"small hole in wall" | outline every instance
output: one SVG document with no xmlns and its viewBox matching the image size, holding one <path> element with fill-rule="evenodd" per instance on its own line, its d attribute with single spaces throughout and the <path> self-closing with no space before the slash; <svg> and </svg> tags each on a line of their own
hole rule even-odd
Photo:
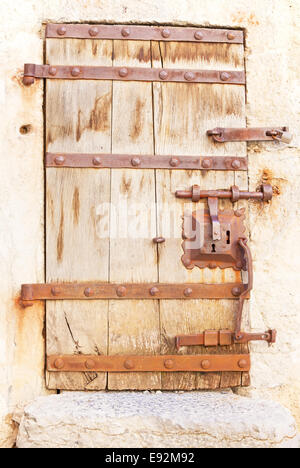
<svg viewBox="0 0 300 468">
<path fill-rule="evenodd" d="M 32 130 L 32 125 L 29 124 L 21 126 L 19 130 L 20 134 L 25 135 L 31 132 Z"/>
<path fill-rule="evenodd" d="M 216 253 L 216 245 L 214 244 L 212 244 L 212 253 Z"/>
</svg>

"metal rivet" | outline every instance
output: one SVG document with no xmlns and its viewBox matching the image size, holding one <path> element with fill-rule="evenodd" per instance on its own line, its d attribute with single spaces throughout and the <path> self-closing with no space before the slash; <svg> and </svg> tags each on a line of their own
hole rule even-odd
<svg viewBox="0 0 300 468">
<path fill-rule="evenodd" d="M 229 32 L 227 35 L 228 40 L 234 40 L 235 39 L 235 35 L 233 33 Z"/>
<path fill-rule="evenodd" d="M 62 35 L 61 36 L 65 35 L 67 30 L 65 26 L 61 26 L 59 27 L 58 27 L 57 31 L 58 35 Z"/>
<path fill-rule="evenodd" d="M 28 76 L 24 76 L 23 79 L 23 83 L 25 86 L 29 86 L 33 84 L 34 84 L 35 80 L 35 78 L 33 77 Z"/>
<path fill-rule="evenodd" d="M 247 367 L 248 365 L 247 361 L 245 359 L 241 359 L 240 361 L 239 359 L 238 366 L 243 369 Z"/>
<path fill-rule="evenodd" d="M 93 165 L 98 166 L 100 166 L 102 163 L 100 158 L 98 157 L 97 157 L 93 159 Z"/>
<path fill-rule="evenodd" d="M 163 29 L 161 32 L 162 37 L 167 38 L 169 38 L 171 34 L 170 30 L 168 29 Z"/>
<path fill-rule="evenodd" d="M 99 31 L 100 30 L 96 27 L 93 27 L 89 29 L 89 32 L 90 36 L 94 37 L 97 36 L 97 35 Z"/>
<path fill-rule="evenodd" d="M 131 162 L 132 166 L 139 166 L 141 163 L 141 159 L 137 157 L 133 157 L 135 158 L 132 158 Z"/>
<path fill-rule="evenodd" d="M 181 261 L 183 261 L 184 266 L 188 267 L 189 266 L 192 264 L 192 260 L 189 258 L 185 258 Z"/>
<path fill-rule="evenodd" d="M 202 40 L 203 38 L 203 33 L 199 31 L 197 31 L 194 36 L 196 40 Z"/>
<path fill-rule="evenodd" d="M 61 165 L 65 162 L 65 158 L 62 156 L 57 156 L 54 160 L 55 164 L 57 165 Z"/>
<path fill-rule="evenodd" d="M 233 296 L 238 297 L 240 296 L 242 292 L 240 288 L 238 287 L 234 287 L 232 290 L 232 294 Z"/>
<path fill-rule="evenodd" d="M 60 358 L 59 358 L 57 359 L 56 359 L 54 363 L 54 367 L 58 369 L 62 369 L 64 366 L 64 360 Z"/>
<path fill-rule="evenodd" d="M 121 32 L 122 36 L 124 37 L 128 37 L 130 34 L 130 29 L 128 28 L 123 28 Z"/>
<path fill-rule="evenodd" d="M 87 297 L 91 297 L 94 293 L 92 289 L 90 288 L 86 288 L 84 291 L 84 295 Z"/>
<path fill-rule="evenodd" d="M 155 296 L 159 291 L 160 290 L 156 287 L 152 287 L 149 292 L 150 292 L 151 297 L 152 296 Z"/>
<path fill-rule="evenodd" d="M 155 237 L 157 238 L 153 238 L 153 242 L 156 244 L 161 244 L 165 242 L 165 238 L 163 237 Z"/>
<path fill-rule="evenodd" d="M 77 67 L 73 68 L 71 71 L 71 75 L 74 77 L 76 77 L 80 75 L 80 69 Z"/>
<path fill-rule="evenodd" d="M 204 169 L 208 169 L 212 167 L 212 160 L 208 159 L 204 159 L 202 162 L 202 166 Z"/>
<path fill-rule="evenodd" d="M 119 76 L 122 77 L 126 77 L 128 74 L 128 69 L 126 68 L 121 68 L 119 71 Z"/>
<path fill-rule="evenodd" d="M 190 297 L 192 295 L 193 291 L 191 288 L 187 288 L 184 290 L 184 294 L 186 297 Z"/>
<path fill-rule="evenodd" d="M 163 71 L 160 71 L 159 76 L 161 80 L 166 80 L 168 78 L 168 74 L 165 70 L 161 70 Z"/>
<path fill-rule="evenodd" d="M 195 79 L 195 74 L 192 72 L 186 72 L 184 76 L 185 80 L 187 81 L 191 81 Z"/>
<path fill-rule="evenodd" d="M 135 366 L 134 362 L 131 360 L 129 359 L 124 362 L 124 367 L 127 369 L 133 369 Z"/>
<path fill-rule="evenodd" d="M 57 287 L 53 287 L 51 290 L 51 294 L 54 296 L 57 296 L 61 293 L 61 289 Z"/>
<path fill-rule="evenodd" d="M 238 160 L 234 160 L 232 163 L 232 168 L 235 169 L 240 169 L 241 165 L 241 162 Z"/>
<path fill-rule="evenodd" d="M 125 287 L 123 286 L 119 286 L 121 287 L 118 287 L 116 292 L 119 297 L 124 297 L 126 295 L 127 291 Z"/>
<path fill-rule="evenodd" d="M 168 359 L 164 361 L 164 364 L 165 368 L 170 369 L 172 369 L 174 366 L 174 361 L 170 359 Z"/>
<path fill-rule="evenodd" d="M 180 160 L 177 158 L 171 158 L 169 162 L 170 166 L 172 167 L 176 167 L 180 165 Z"/>
<path fill-rule="evenodd" d="M 220 75 L 220 79 L 223 81 L 225 81 L 229 80 L 231 76 L 230 74 L 226 72 L 222 72 Z"/>
<path fill-rule="evenodd" d="M 240 217 L 243 216 L 244 212 L 245 214 L 245 210 L 244 209 L 240 209 L 235 211 L 235 215 L 236 217 Z"/>
<path fill-rule="evenodd" d="M 54 76 L 57 74 L 57 70 L 56 68 L 51 66 L 49 69 L 49 75 Z"/>
<path fill-rule="evenodd" d="M 209 266 L 210 269 L 216 269 L 217 268 L 217 264 L 213 263 L 210 263 Z"/>
<path fill-rule="evenodd" d="M 211 367 L 211 362 L 208 360 L 204 360 L 201 362 L 201 366 L 202 368 L 207 370 L 208 369 Z"/>
<path fill-rule="evenodd" d="M 90 359 L 88 359 L 87 361 L 86 359 L 85 366 L 88 369 L 92 369 L 96 367 L 96 362 L 94 360 Z"/>
</svg>

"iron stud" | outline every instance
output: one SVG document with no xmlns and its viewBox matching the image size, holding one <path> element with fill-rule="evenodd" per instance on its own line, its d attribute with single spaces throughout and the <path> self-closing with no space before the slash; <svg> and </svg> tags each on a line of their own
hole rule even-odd
<svg viewBox="0 0 300 468">
<path fill-rule="evenodd" d="M 193 291 L 191 288 L 186 288 L 184 291 L 184 296 L 189 297 L 192 295 Z"/>
<path fill-rule="evenodd" d="M 127 359 L 124 363 L 124 367 L 127 369 L 133 369 L 135 367 L 134 363 L 131 359 Z"/>
<path fill-rule="evenodd" d="M 124 297 L 126 295 L 127 291 L 125 287 L 123 286 L 119 286 L 121 287 L 118 287 L 116 292 L 117 292 L 118 297 Z"/>
<path fill-rule="evenodd" d="M 164 364 L 165 368 L 170 369 L 172 369 L 174 366 L 174 361 L 170 359 L 168 359 L 164 361 Z"/>
<path fill-rule="evenodd" d="M 103 163 L 101 163 L 101 159 L 99 157 L 95 157 L 93 160 L 93 165 L 95 166 L 99 166 Z"/>
<path fill-rule="evenodd" d="M 96 364 L 94 360 L 90 359 L 88 359 L 87 361 L 86 359 L 85 366 L 88 369 L 92 369 L 96 367 Z"/>
<path fill-rule="evenodd" d="M 132 158 L 131 162 L 132 166 L 136 166 L 135 167 L 140 165 L 141 163 L 141 159 L 137 157 L 133 157 L 135 158 Z"/>
<path fill-rule="evenodd" d="M 124 37 L 128 37 L 130 34 L 130 29 L 128 28 L 123 28 L 121 32 L 122 36 Z"/>
<path fill-rule="evenodd" d="M 51 66 L 49 69 L 49 75 L 54 76 L 57 74 L 57 70 L 56 68 Z"/>
<path fill-rule="evenodd" d="M 177 158 L 171 158 L 169 163 L 171 167 L 176 167 L 180 165 L 180 160 Z"/>
<path fill-rule="evenodd" d="M 235 39 L 235 35 L 233 33 L 229 32 L 227 35 L 228 40 L 234 40 Z"/>
<path fill-rule="evenodd" d="M 197 31 L 194 36 L 196 40 L 200 40 L 199 41 L 203 39 L 203 33 L 199 31 Z"/>
<path fill-rule="evenodd" d="M 62 36 L 66 34 L 67 30 L 65 26 L 62 26 L 58 27 L 57 31 L 58 35 Z"/>
<path fill-rule="evenodd" d="M 185 80 L 188 81 L 193 81 L 195 78 L 195 74 L 192 72 L 186 72 L 184 76 Z"/>
<path fill-rule="evenodd" d="M 56 359 L 54 363 L 54 367 L 58 369 L 62 369 L 64 366 L 64 360 L 60 358 L 59 358 L 57 359 Z"/>
<path fill-rule="evenodd" d="M 57 156 L 54 161 L 56 165 L 63 165 L 64 161 L 65 163 L 65 158 L 62 156 Z"/>
<path fill-rule="evenodd" d="M 87 297 L 91 297 L 94 293 L 92 289 L 90 288 L 86 288 L 84 291 L 84 295 Z"/>
<path fill-rule="evenodd" d="M 247 361 L 245 359 L 241 359 L 240 361 L 239 359 L 238 366 L 242 369 L 243 369 L 247 367 Z"/>
<path fill-rule="evenodd" d="M 74 77 L 76 77 L 80 75 L 80 69 L 78 67 L 74 67 L 71 71 L 71 75 Z"/>
<path fill-rule="evenodd" d="M 125 77 L 128 75 L 128 69 L 126 68 L 121 68 L 119 71 L 119 76 L 124 78 Z"/>
<path fill-rule="evenodd" d="M 167 38 L 169 38 L 171 34 L 170 30 L 168 29 L 163 29 L 161 33 L 162 37 Z"/>
<path fill-rule="evenodd" d="M 220 79 L 223 81 L 228 81 L 230 79 L 231 75 L 227 72 L 222 72 L 220 75 Z"/>
<path fill-rule="evenodd" d="M 159 291 L 160 290 L 156 287 L 152 287 L 150 290 L 150 295 L 152 296 L 156 296 Z"/>
<path fill-rule="evenodd" d="M 241 162 L 238 160 L 234 160 L 232 163 L 232 168 L 235 169 L 236 169 L 236 170 L 241 168 Z"/>
<path fill-rule="evenodd" d="M 163 71 L 160 71 L 159 76 L 161 80 L 166 80 L 168 78 L 168 74 L 165 70 L 161 70 Z"/>
<path fill-rule="evenodd" d="M 201 363 L 201 367 L 206 370 L 210 368 L 211 366 L 211 362 L 208 360 L 203 360 Z"/>
<path fill-rule="evenodd" d="M 210 169 L 212 166 L 212 160 L 208 159 L 204 159 L 202 162 L 202 167 L 205 169 Z"/>
<path fill-rule="evenodd" d="M 96 27 L 92 27 L 91 29 L 90 27 L 89 34 L 89 35 L 93 37 L 97 36 L 97 35 L 99 31 L 100 30 Z"/>
</svg>

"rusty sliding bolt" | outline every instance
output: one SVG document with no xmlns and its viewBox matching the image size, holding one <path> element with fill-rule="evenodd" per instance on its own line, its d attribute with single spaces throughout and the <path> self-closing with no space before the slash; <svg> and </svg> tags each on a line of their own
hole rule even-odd
<svg viewBox="0 0 300 468">
<path fill-rule="evenodd" d="M 270 141 L 275 140 L 280 141 L 286 143 L 290 143 L 292 139 L 292 136 L 289 132 L 289 127 L 268 127 L 266 128 L 216 128 L 212 130 L 207 130 L 207 135 L 212 137 L 215 142 L 222 143 L 227 142 L 250 141 Z"/>
<path fill-rule="evenodd" d="M 239 340 L 236 340 L 235 333 L 230 330 L 208 330 L 200 334 L 190 335 L 180 335 L 175 337 L 175 345 L 177 350 L 185 346 L 203 346 L 207 347 L 220 346 L 230 346 L 237 343 L 241 344 L 245 344 L 251 341 L 266 341 L 270 345 L 276 342 L 276 330 L 269 330 L 263 333 L 254 333 L 242 332 Z"/>
<path fill-rule="evenodd" d="M 271 200 L 273 195 L 273 191 L 272 186 L 268 184 L 263 184 L 259 192 L 240 191 L 237 186 L 232 186 L 230 190 L 218 190 L 214 191 L 210 190 L 205 190 L 201 191 L 199 185 L 194 185 L 191 190 L 183 191 L 176 191 L 175 195 L 178 198 L 187 199 L 191 198 L 193 202 L 198 202 L 202 199 L 207 198 L 210 215 L 212 223 L 212 238 L 217 241 L 221 239 L 221 228 L 218 215 L 218 198 L 230 199 L 233 203 L 243 199 L 247 200 L 252 199 L 267 202 Z"/>
<path fill-rule="evenodd" d="M 247 267 L 248 277 L 248 281 L 246 289 L 241 293 L 239 297 L 238 310 L 236 315 L 235 326 L 235 340 L 240 341 L 243 335 L 241 334 L 242 317 L 245 300 L 253 288 L 253 264 L 252 255 L 249 247 L 247 243 L 249 241 L 245 238 L 239 238 L 238 244 L 242 249 L 244 254 L 245 260 Z"/>
<path fill-rule="evenodd" d="M 247 200 L 251 199 L 266 202 L 271 200 L 273 195 L 273 190 L 271 185 L 267 184 L 263 184 L 260 189 L 261 190 L 256 192 L 240 191 L 237 186 L 232 186 L 230 190 L 200 190 L 200 187 L 198 185 L 194 185 L 191 190 L 180 190 L 175 192 L 176 198 L 188 199 L 192 199 L 193 202 L 199 202 L 200 199 L 211 198 L 231 199 L 233 203 L 242 200 Z"/>
</svg>

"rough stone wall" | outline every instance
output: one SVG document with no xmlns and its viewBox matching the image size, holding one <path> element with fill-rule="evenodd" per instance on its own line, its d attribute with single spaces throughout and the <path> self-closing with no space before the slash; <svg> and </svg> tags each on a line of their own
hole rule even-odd
<svg viewBox="0 0 300 468">
<path fill-rule="evenodd" d="M 0 123 L 1 152 L 0 217 L 1 221 L 0 242 L 0 447 L 11 447 L 15 441 L 15 429 L 10 415 L 16 408 L 38 395 L 46 394 L 43 375 L 44 369 L 44 309 L 42 303 L 23 311 L 17 300 L 21 283 L 44 281 L 43 168 L 43 82 L 37 82 L 33 87 L 25 88 L 20 81 L 24 62 L 43 63 L 43 24 L 47 22 L 114 22 L 234 27 L 246 30 L 247 119 L 250 126 L 289 125 L 295 138 L 290 146 L 269 144 L 249 145 L 250 171 L 250 185 L 254 190 L 261 180 L 271 181 L 278 194 L 268 207 L 251 205 L 251 245 L 254 256 L 255 276 L 255 288 L 251 301 L 251 327 L 259 330 L 275 326 L 279 332 L 278 343 L 269 350 L 263 343 L 252 345 L 252 389 L 246 392 L 262 393 L 269 398 L 278 400 L 290 408 L 300 426 L 300 355 L 299 234 L 300 162 L 299 158 L 300 90 L 299 78 L 300 14 L 299 0 L 137 0 L 2 0 L 0 4 L 1 29 L 0 34 L 0 100 L 2 112 Z"/>
</svg>

